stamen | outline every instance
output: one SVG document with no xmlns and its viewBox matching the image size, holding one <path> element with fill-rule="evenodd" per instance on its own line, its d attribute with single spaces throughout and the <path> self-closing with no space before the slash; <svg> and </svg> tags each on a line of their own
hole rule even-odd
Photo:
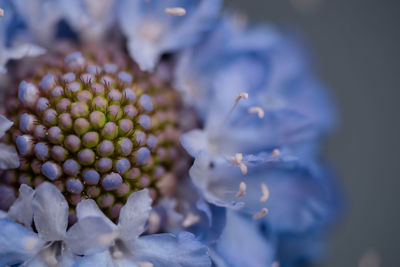
<svg viewBox="0 0 400 267">
<path fill-rule="evenodd" d="M 154 265 L 150 262 L 139 262 L 139 267 L 153 267 Z"/>
<path fill-rule="evenodd" d="M 228 120 L 237 106 L 238 102 L 242 99 L 247 100 L 248 98 L 248 93 L 242 92 L 240 92 L 236 97 L 234 103 L 232 107 L 228 113 L 225 118 L 222 122 L 220 126 L 221 129 L 222 127 Z"/>
<path fill-rule="evenodd" d="M 253 219 L 256 220 L 263 218 L 266 214 L 267 216 L 268 210 L 267 208 L 263 208 L 260 212 L 253 215 Z"/>
<path fill-rule="evenodd" d="M 172 8 L 167 8 L 165 9 L 165 13 L 172 16 L 184 16 L 186 14 L 186 10 L 184 8 L 180 7 L 176 7 Z"/>
<path fill-rule="evenodd" d="M 247 174 L 247 166 L 242 162 L 243 158 L 243 155 L 240 153 L 236 153 L 235 157 L 231 157 L 231 161 L 240 168 L 243 175 Z"/>
<path fill-rule="evenodd" d="M 269 190 L 267 186 L 265 185 L 267 184 L 262 183 L 261 186 L 262 195 L 260 199 L 260 202 L 266 202 L 268 200 L 269 196 Z"/>
<path fill-rule="evenodd" d="M 278 149 L 274 149 L 271 153 L 271 156 L 274 157 L 278 157 L 281 153 L 282 152 Z"/>
<path fill-rule="evenodd" d="M 0 8 L 0 17 L 4 17 L 4 10 Z"/>
<path fill-rule="evenodd" d="M 273 262 L 273 263 L 271 267 L 279 267 L 280 265 L 281 264 L 277 261 Z"/>
<path fill-rule="evenodd" d="M 264 116 L 264 110 L 262 108 L 258 107 L 250 107 L 248 111 L 251 114 L 257 114 L 260 119 L 262 119 Z"/>
<path fill-rule="evenodd" d="M 152 211 L 149 216 L 148 223 L 148 232 L 152 234 L 157 232 L 160 228 L 161 223 L 161 219 L 157 212 Z"/>
<path fill-rule="evenodd" d="M 112 253 L 113 258 L 117 259 L 121 259 L 123 257 L 123 253 L 121 252 L 122 251 L 116 250 Z"/>
<path fill-rule="evenodd" d="M 200 218 L 199 216 L 192 213 L 189 213 L 183 221 L 182 224 L 182 226 L 186 228 L 191 226 L 197 223 L 198 221 L 199 223 Z"/>
<path fill-rule="evenodd" d="M 247 188 L 246 184 L 243 182 L 241 182 L 239 188 L 239 190 L 236 195 L 237 198 L 241 198 L 246 192 L 246 188 Z"/>
</svg>

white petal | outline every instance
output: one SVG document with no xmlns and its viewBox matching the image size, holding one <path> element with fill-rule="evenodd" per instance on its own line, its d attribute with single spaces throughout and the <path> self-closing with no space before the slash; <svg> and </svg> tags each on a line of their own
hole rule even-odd
<svg viewBox="0 0 400 267">
<path fill-rule="evenodd" d="M 121 239 L 128 241 L 135 239 L 144 232 L 146 223 L 148 219 L 151 210 L 151 206 L 152 200 L 149 195 L 149 191 L 146 189 L 139 191 L 132 194 L 129 197 L 126 204 L 121 208 L 120 215 L 118 225 L 119 230 Z"/>
<path fill-rule="evenodd" d="M 23 224 L 26 227 L 30 229 L 31 227 L 32 219 L 33 217 L 32 202 L 34 195 L 34 190 L 30 187 L 24 184 L 23 183 L 20 187 L 19 192 L 19 196 L 10 208 L 8 212 L 9 216 L 18 222 Z"/>
<path fill-rule="evenodd" d="M 65 236 L 68 223 L 68 204 L 64 197 L 56 187 L 49 183 L 45 182 L 38 187 L 35 191 L 35 195 L 32 203 L 34 215 L 34 221 L 40 238 L 46 241 L 52 241 L 63 240 Z"/>
<path fill-rule="evenodd" d="M 11 145 L 8 145 L 0 143 L 0 170 L 3 169 L 14 169 L 19 167 L 20 165 L 18 154 L 15 147 Z"/>
</svg>

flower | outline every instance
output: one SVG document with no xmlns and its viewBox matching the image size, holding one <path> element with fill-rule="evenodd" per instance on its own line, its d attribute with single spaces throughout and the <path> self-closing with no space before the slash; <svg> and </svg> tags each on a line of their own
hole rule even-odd
<svg viewBox="0 0 400 267">
<path fill-rule="evenodd" d="M 164 53 L 171 53 L 198 42 L 205 33 L 210 30 L 218 14 L 221 4 L 221 0 L 203 0 L 165 1 L 161 0 L 143 1 L 137 1 L 121 0 L 118 6 L 118 16 L 121 28 L 128 40 L 128 47 L 130 54 L 138 63 L 143 70 L 153 70 L 156 64 Z M 186 10 L 186 15 L 177 17 L 169 15 L 165 10 L 172 7 L 178 7 Z"/>
<path fill-rule="evenodd" d="M 67 232 L 68 218 L 68 205 L 64 197 L 56 187 L 49 183 L 43 183 L 34 191 L 29 186 L 21 185 L 19 197 L 10 208 L 7 218 L 0 219 L 0 230 L 1 264 L 39 264 L 43 266 L 92 266 L 101 262 L 113 262 L 117 265 L 122 264 L 129 264 L 133 265 L 143 262 L 149 262 L 157 266 L 210 266 L 210 262 L 207 252 L 207 248 L 194 238 L 192 234 L 185 232 L 180 233 L 176 236 L 169 234 L 161 234 L 138 237 L 144 232 L 147 219 L 151 209 L 151 200 L 147 189 L 132 194 L 128 199 L 126 205 L 122 207 L 118 225 L 114 225 L 100 210 L 94 201 L 89 199 L 80 202 L 77 208 L 78 221 Z M 32 215 L 38 235 L 31 229 Z"/>
<path fill-rule="evenodd" d="M 0 170 L 0 203 L 0 258 L 1 265 L 96 266 L 272 266 L 294 266 L 301 261 L 313 261 L 319 257 L 323 236 L 337 214 L 340 202 L 333 175 L 320 156 L 320 145 L 335 126 L 335 110 L 329 93 L 313 72 L 298 39 L 271 26 L 250 26 L 237 16 L 219 14 L 222 2 L 218 0 L 137 0 L 31 0 L 0 1 L 4 14 L 0 22 L 0 71 L 10 68 L 2 85 L 4 116 L 0 116 Z"/>
<path fill-rule="evenodd" d="M 72 226 L 69 232 L 69 243 L 76 254 L 85 255 L 78 263 L 78 266 L 92 266 L 99 262 L 113 263 L 117 266 L 127 266 L 137 264 L 141 262 L 150 262 L 155 266 L 210 266 L 211 264 L 207 254 L 207 248 L 195 239 L 194 235 L 186 232 L 179 233 L 177 236 L 170 234 L 158 234 L 140 237 L 138 236 L 145 231 L 145 224 L 149 216 L 151 209 L 151 200 L 147 188 L 132 194 L 128 199 L 127 203 L 121 210 L 118 225 L 114 225 L 98 208 L 93 200 L 84 200 L 79 203 L 77 207 L 78 222 Z M 82 243 L 83 236 L 86 241 Z"/>
</svg>

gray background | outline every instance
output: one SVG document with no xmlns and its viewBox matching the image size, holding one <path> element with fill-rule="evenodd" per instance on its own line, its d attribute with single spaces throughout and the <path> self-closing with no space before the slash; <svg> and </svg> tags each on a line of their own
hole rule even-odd
<svg viewBox="0 0 400 267">
<path fill-rule="evenodd" d="M 313 49 L 321 77 L 334 90 L 341 113 L 341 127 L 328 145 L 328 155 L 341 173 L 341 181 L 347 194 L 347 212 L 331 235 L 326 258 L 321 267 L 354 267 L 359 265 L 360 258 L 370 249 L 380 256 L 382 267 L 400 266 L 399 235 L 400 219 L 399 211 L 400 197 L 400 159 L 397 155 L 400 148 L 399 106 L 400 76 L 399 70 L 400 58 L 400 1 L 392 0 L 226 0 L 226 6 L 243 12 L 249 15 L 250 20 L 271 22 L 283 26 L 293 26 L 302 32 Z"/>
</svg>

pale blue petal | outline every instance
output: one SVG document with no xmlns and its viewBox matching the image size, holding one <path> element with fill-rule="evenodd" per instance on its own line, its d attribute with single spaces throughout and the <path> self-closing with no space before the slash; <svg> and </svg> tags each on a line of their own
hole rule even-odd
<svg viewBox="0 0 400 267">
<path fill-rule="evenodd" d="M 221 0 L 189 0 L 179 1 L 175 0 L 165 1 L 160 0 L 146 1 L 134 1 L 124 0 L 119 2 L 118 9 L 118 17 L 123 32 L 128 40 L 128 46 L 130 54 L 139 64 L 143 70 L 153 70 L 162 54 L 169 52 L 173 52 L 199 41 L 206 31 L 207 32 L 213 24 L 218 14 L 221 4 Z M 186 16 L 178 17 L 172 16 L 165 13 L 165 9 L 172 7 L 181 7 L 186 9 Z"/>
<path fill-rule="evenodd" d="M 271 266 L 274 260 L 275 248 L 274 249 L 275 244 L 270 240 L 266 239 L 258 228 L 257 223 L 248 218 L 243 218 L 235 212 L 229 211 L 227 215 L 227 223 L 224 231 L 220 239 L 217 243 L 216 247 L 217 252 L 223 257 L 228 264 L 228 266 L 237 267 L 245 266 L 260 267 Z"/>
<path fill-rule="evenodd" d="M 178 267 L 202 267 L 211 266 L 211 262 L 208 255 L 208 249 L 197 240 L 193 234 L 186 232 L 181 232 L 176 236 L 169 234 L 160 234 L 144 236 L 132 243 L 132 251 L 134 252 L 134 256 L 140 261 L 147 262 L 151 262 L 154 266 L 163 267 L 175 266 Z"/>
<path fill-rule="evenodd" d="M 41 248 L 43 246 L 43 242 L 39 239 L 35 233 L 31 231 L 19 224 L 10 219 L 0 219 L 0 266 L 12 265 L 23 262 L 29 259 L 35 255 Z"/>
<path fill-rule="evenodd" d="M 14 123 L 2 115 L 0 115 L 0 138 L 4 136 L 5 132 L 6 132 L 11 128 Z"/>
<path fill-rule="evenodd" d="M 32 202 L 34 195 L 34 190 L 30 187 L 28 185 L 22 184 L 20 187 L 19 192 L 19 196 L 10 208 L 8 212 L 9 216 L 18 222 L 23 224 L 26 227 L 30 229 L 31 227 L 32 219 L 33 217 Z"/>
<path fill-rule="evenodd" d="M 40 238 L 46 241 L 52 241 L 63 240 L 65 236 L 68 223 L 68 204 L 64 197 L 55 186 L 47 182 L 40 185 L 35 191 L 35 195 L 32 204 L 33 205 L 34 221 Z"/>
<path fill-rule="evenodd" d="M 9 169 L 14 169 L 19 167 L 20 166 L 20 162 L 18 154 L 16 149 L 15 146 L 11 145 L 7 145 L 2 143 L 0 143 L 0 170 Z"/>
<path fill-rule="evenodd" d="M 129 197 L 125 205 L 121 208 L 118 225 L 119 230 L 121 239 L 126 241 L 130 241 L 135 239 L 141 234 L 145 231 L 145 226 L 152 208 L 151 207 L 152 200 L 147 189 L 142 190 L 137 192 L 132 193 Z"/>
<path fill-rule="evenodd" d="M 106 216 L 104 214 L 93 199 L 86 199 L 79 202 L 76 208 L 77 217 L 79 220 L 83 219 L 87 217 L 98 217 L 102 219 L 113 229 L 115 230 L 117 229 L 115 224 Z"/>
<path fill-rule="evenodd" d="M 185 149 L 192 157 L 196 157 L 196 155 L 200 153 L 203 150 L 208 150 L 209 148 L 208 137 L 206 132 L 201 130 L 193 130 L 184 134 L 180 137 L 180 142 Z"/>
<path fill-rule="evenodd" d="M 107 31 L 113 23 L 115 19 L 115 9 L 114 5 L 116 1 L 114 0 L 103 0 L 99 1 L 93 0 L 86 1 L 82 0 L 59 0 L 63 14 L 73 29 L 81 34 L 81 38 L 87 40 L 100 39 L 104 37 Z"/>
<path fill-rule="evenodd" d="M 106 250 L 115 241 L 111 238 L 105 238 L 113 233 L 113 229 L 109 225 L 109 224 L 100 217 L 86 217 L 80 220 L 71 227 L 68 231 L 66 239 L 67 246 L 76 254 L 81 255 L 88 255 L 100 252 Z"/>
<path fill-rule="evenodd" d="M 61 19 L 61 10 L 58 4 L 58 1 L 50 0 L 14 0 L 18 12 L 25 22 L 28 28 L 33 34 L 36 40 L 41 43 L 48 43 L 54 39 L 57 24 Z"/>
<path fill-rule="evenodd" d="M 115 267 L 115 266 L 109 252 L 105 251 L 106 252 L 99 253 L 92 255 L 82 257 L 74 266 L 75 267 L 91 267 L 95 266 L 110 267 Z"/>
</svg>

